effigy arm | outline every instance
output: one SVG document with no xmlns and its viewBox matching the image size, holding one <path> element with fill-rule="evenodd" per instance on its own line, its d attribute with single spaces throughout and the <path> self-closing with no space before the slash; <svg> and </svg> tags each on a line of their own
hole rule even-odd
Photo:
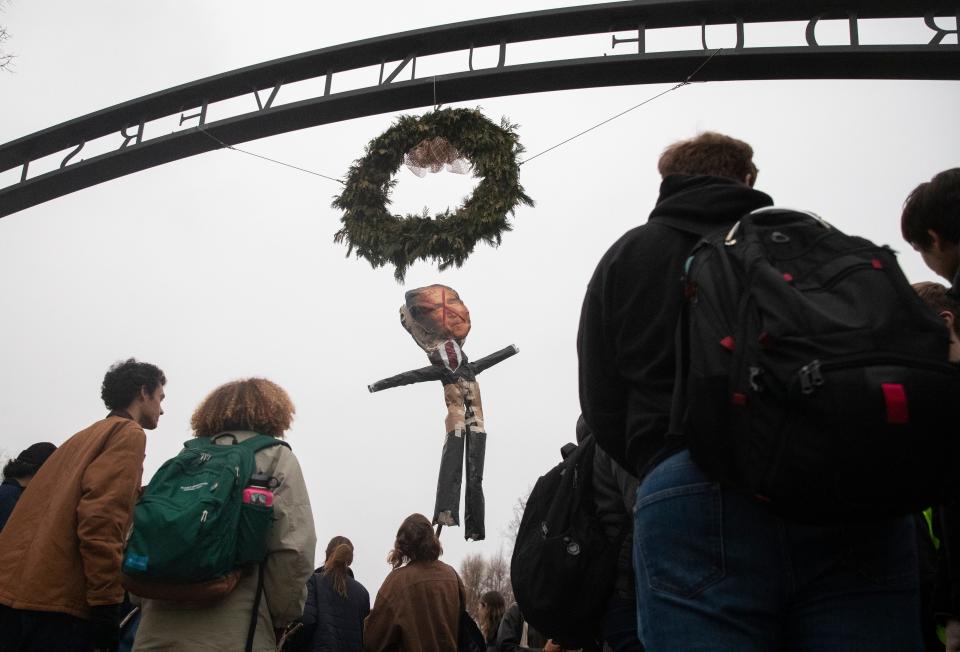
<svg viewBox="0 0 960 652">
<path fill-rule="evenodd" d="M 478 374 L 487 369 L 503 361 L 519 352 L 517 345 L 510 345 L 502 349 L 488 355 L 475 361 L 468 363 L 474 374 Z"/>
<path fill-rule="evenodd" d="M 430 365 L 430 366 L 401 373 L 378 381 L 368 386 L 368 389 L 371 393 L 395 387 L 411 384 L 441 379 L 444 372 L 443 368 L 436 365 Z"/>
</svg>

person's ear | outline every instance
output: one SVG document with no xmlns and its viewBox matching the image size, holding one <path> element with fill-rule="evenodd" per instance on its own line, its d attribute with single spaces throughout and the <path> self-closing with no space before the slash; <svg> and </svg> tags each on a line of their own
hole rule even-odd
<svg viewBox="0 0 960 652">
<path fill-rule="evenodd" d="M 748 173 L 744 180 L 747 186 L 753 188 L 756 180 L 756 174 L 752 173 Z"/>
<path fill-rule="evenodd" d="M 147 386 L 140 386 L 139 396 L 140 400 L 145 402 L 150 399 L 150 394 L 147 390 Z"/>
<path fill-rule="evenodd" d="M 927 232 L 930 237 L 931 241 L 931 245 L 925 249 L 928 251 L 941 251 L 943 248 L 943 241 L 939 233 L 932 229 L 928 229 Z"/>
<path fill-rule="evenodd" d="M 942 310 L 939 314 L 946 324 L 949 331 L 952 335 L 955 332 L 954 329 L 955 316 L 952 312 L 947 310 Z"/>
</svg>

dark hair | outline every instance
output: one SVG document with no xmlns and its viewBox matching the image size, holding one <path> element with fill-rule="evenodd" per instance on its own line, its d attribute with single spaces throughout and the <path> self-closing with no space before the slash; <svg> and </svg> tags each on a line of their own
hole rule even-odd
<svg viewBox="0 0 960 652">
<path fill-rule="evenodd" d="M 480 624 L 480 627 L 485 639 L 489 640 L 497 631 L 506 608 L 505 601 L 501 593 L 497 591 L 488 591 L 481 595 L 479 603 L 485 606 L 486 612 Z"/>
<path fill-rule="evenodd" d="M 9 460 L 3 468 L 2 473 L 4 479 L 25 479 L 33 476 L 51 455 L 56 451 L 57 447 L 49 442 L 37 442 L 22 451 L 18 456 Z"/>
<path fill-rule="evenodd" d="M 393 550 L 388 554 L 387 562 L 395 569 L 409 563 L 420 561 L 432 561 L 438 559 L 443 550 L 430 522 L 424 515 L 417 513 L 409 516 L 405 519 L 398 530 Z"/>
<path fill-rule="evenodd" d="M 929 249 L 933 241 L 927 230 L 933 230 L 944 240 L 954 243 L 960 243 L 960 168 L 953 168 L 938 173 L 928 182 L 921 183 L 908 196 L 904 203 L 901 219 L 901 229 L 903 237 L 906 241 L 924 250 Z"/>
<path fill-rule="evenodd" d="M 591 434 L 591 431 L 582 414 L 578 416 L 575 428 L 576 438 L 577 443 L 581 444 L 585 438 Z"/>
<path fill-rule="evenodd" d="M 162 385 L 166 385 L 166 379 L 163 371 L 154 365 L 131 358 L 124 361 L 118 362 L 111 366 L 104 378 L 101 389 L 101 397 L 109 410 L 123 410 L 130 406 L 140 393 L 142 387 L 150 396 Z"/>
<path fill-rule="evenodd" d="M 2 471 L 3 479 L 24 479 L 34 475 L 39 467 L 36 465 L 20 461 L 15 458 L 8 461 L 4 466 Z"/>
<path fill-rule="evenodd" d="M 716 132 L 704 132 L 693 138 L 673 143 L 664 150 L 658 162 L 658 169 L 662 177 L 673 174 L 708 175 L 732 179 L 744 183 L 749 175 L 755 181 L 758 171 L 752 160 L 753 154 L 752 147 L 745 142 Z"/>
<path fill-rule="evenodd" d="M 923 301 L 932 309 L 939 313 L 946 311 L 954 315 L 953 329 L 955 334 L 960 338 L 960 302 L 948 293 L 947 288 L 940 283 L 932 282 L 918 282 L 912 286 Z"/>
</svg>

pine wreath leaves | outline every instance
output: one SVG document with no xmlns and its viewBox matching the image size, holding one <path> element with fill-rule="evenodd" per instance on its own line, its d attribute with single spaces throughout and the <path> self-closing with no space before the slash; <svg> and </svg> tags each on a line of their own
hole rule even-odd
<svg viewBox="0 0 960 652">
<path fill-rule="evenodd" d="M 347 243 L 347 254 L 364 258 L 375 268 L 392 263 L 396 280 L 401 283 L 409 266 L 418 260 L 433 260 L 441 271 L 453 266 L 460 267 L 481 241 L 494 246 L 501 244 L 503 232 L 512 228 L 507 217 L 521 204 L 533 206 L 533 200 L 525 194 L 519 182 L 519 155 L 524 151 L 514 126 L 504 117 L 498 126 L 476 109 L 440 109 L 421 116 L 400 116 L 394 125 L 367 145 L 364 157 L 354 162 L 349 169 L 344 189 L 331 205 L 343 211 L 342 228 L 335 233 L 334 241 Z M 444 137 L 473 164 L 474 175 L 482 180 L 457 210 L 448 210 L 431 217 L 427 208 L 420 214 L 395 215 L 389 211 L 390 193 L 396 183 L 395 177 L 407 152 L 426 138 Z"/>
</svg>

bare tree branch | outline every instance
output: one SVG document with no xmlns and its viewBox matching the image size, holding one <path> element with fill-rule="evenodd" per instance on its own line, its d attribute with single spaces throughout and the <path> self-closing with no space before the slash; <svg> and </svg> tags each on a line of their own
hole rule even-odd
<svg viewBox="0 0 960 652">
<path fill-rule="evenodd" d="M 0 71 L 12 72 L 12 65 L 15 55 L 11 53 L 6 52 L 2 44 L 10 38 L 11 36 L 6 27 L 0 24 Z M 3 11 L 3 7 L 7 2 L 7 0 L 0 0 L 0 11 Z"/>
<path fill-rule="evenodd" d="M 6 52 L 0 45 L 0 70 L 11 72 L 12 70 L 12 63 L 15 55 Z M 1 44 L 11 38 L 6 28 L 0 25 L 0 44 Z"/>
<path fill-rule="evenodd" d="M 501 593 L 506 604 L 511 605 L 514 599 L 510 577 L 510 562 L 502 549 L 496 554 L 487 559 L 480 553 L 466 555 L 461 562 L 460 569 L 460 575 L 464 585 L 465 593 L 466 610 L 475 620 L 480 621 L 479 604 L 481 596 L 488 591 L 497 591 Z"/>
<path fill-rule="evenodd" d="M 498 591 L 503 597 L 508 606 L 514 601 L 512 587 L 510 577 L 510 561 L 501 549 L 497 554 L 489 558 L 487 562 L 486 572 L 483 584 L 483 592 L 490 591 Z"/>
<path fill-rule="evenodd" d="M 511 520 L 506 527 L 506 529 L 502 534 L 510 539 L 511 545 L 515 544 L 520 524 L 530 492 L 529 489 L 524 497 L 518 497 L 513 507 L 513 515 Z"/>
<path fill-rule="evenodd" d="M 464 585 L 465 595 L 465 609 L 476 621 L 479 615 L 478 610 L 480 596 L 482 592 L 487 563 L 481 553 L 467 555 L 462 559 L 460 567 L 460 575 Z"/>
</svg>

